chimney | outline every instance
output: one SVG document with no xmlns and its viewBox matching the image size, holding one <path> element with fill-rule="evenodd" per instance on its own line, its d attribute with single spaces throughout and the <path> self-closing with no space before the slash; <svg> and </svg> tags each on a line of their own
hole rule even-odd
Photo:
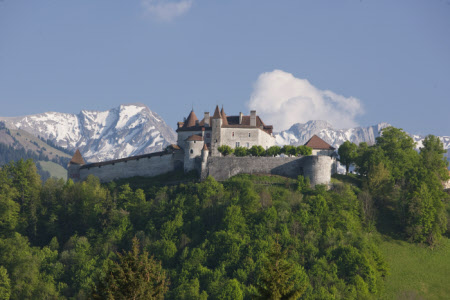
<svg viewBox="0 0 450 300">
<path fill-rule="evenodd" d="M 204 115 L 204 125 L 209 127 L 210 125 L 210 117 L 209 112 L 205 112 Z"/>
<path fill-rule="evenodd" d="M 250 113 L 250 126 L 256 127 L 256 112 L 255 110 L 251 110 Z"/>
<path fill-rule="evenodd" d="M 241 111 L 239 114 L 239 123 L 241 126 L 242 122 L 243 114 Z"/>
</svg>

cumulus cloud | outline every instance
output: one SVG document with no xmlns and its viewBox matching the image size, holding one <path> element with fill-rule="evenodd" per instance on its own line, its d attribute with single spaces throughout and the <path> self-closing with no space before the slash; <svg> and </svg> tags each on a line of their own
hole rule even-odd
<svg viewBox="0 0 450 300">
<path fill-rule="evenodd" d="M 285 130 L 295 123 L 302 123 L 312 120 L 323 120 L 327 121 L 337 128 L 345 128 L 357 126 L 355 117 L 363 113 L 362 103 L 356 98 L 343 96 L 328 90 L 321 90 L 311 84 L 308 80 L 294 77 L 292 74 L 279 70 L 274 71 L 261 74 L 258 78 L 256 82 L 248 104 L 248 108 L 257 110 L 258 114 L 264 117 L 264 122 L 268 124 L 273 124 L 276 131 Z"/>
<path fill-rule="evenodd" d="M 158 20 L 163 21 L 170 21 L 177 17 L 178 17 L 186 13 L 192 6 L 193 0 L 142 0 L 142 4 L 145 10 L 146 14 Z"/>
</svg>

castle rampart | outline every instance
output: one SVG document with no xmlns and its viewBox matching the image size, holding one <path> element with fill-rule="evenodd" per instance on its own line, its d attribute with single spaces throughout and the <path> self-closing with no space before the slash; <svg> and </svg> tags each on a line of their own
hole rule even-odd
<svg viewBox="0 0 450 300">
<path fill-rule="evenodd" d="M 142 157 L 112 161 L 105 163 L 97 163 L 87 164 L 79 167 L 79 175 L 72 176 L 75 174 L 68 174 L 71 178 L 77 181 L 86 179 L 88 175 L 93 175 L 99 178 L 101 182 L 107 182 L 113 180 L 138 176 L 156 176 L 179 169 L 183 170 L 183 153 L 173 153 L 159 152 L 148 155 L 143 155 Z"/>
<path fill-rule="evenodd" d="M 331 177 L 331 173 L 334 160 L 328 156 L 315 156 L 293 157 L 240 157 L 228 156 L 226 157 L 209 157 L 207 161 L 206 168 L 202 170 L 201 177 L 203 179 L 210 175 L 217 180 L 222 181 L 239 174 L 269 174 L 285 176 L 286 177 L 297 178 L 297 176 L 302 175 L 310 178 L 311 185 L 314 186 L 317 184 L 329 184 Z"/>
</svg>

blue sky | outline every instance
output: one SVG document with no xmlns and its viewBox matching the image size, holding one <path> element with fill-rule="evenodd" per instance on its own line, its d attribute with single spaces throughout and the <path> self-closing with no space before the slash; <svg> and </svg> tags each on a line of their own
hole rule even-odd
<svg viewBox="0 0 450 300">
<path fill-rule="evenodd" d="M 62 1 L 50 0 L 1 0 L 0 5 L 0 116 L 14 116 L 53 111 L 76 113 L 83 109 L 105 110 L 123 103 L 142 102 L 159 114 L 173 127 L 187 114 L 193 105 L 199 116 L 206 110 L 212 111 L 216 104 L 223 105 L 229 115 L 254 108 L 280 131 L 294 122 L 305 122 L 311 119 L 326 119 L 337 127 L 366 126 L 386 121 L 412 133 L 450 135 L 450 0 L 444 0 L 335 0 L 325 1 L 172 0 L 129 0 L 125 1 L 97 0 Z"/>
</svg>

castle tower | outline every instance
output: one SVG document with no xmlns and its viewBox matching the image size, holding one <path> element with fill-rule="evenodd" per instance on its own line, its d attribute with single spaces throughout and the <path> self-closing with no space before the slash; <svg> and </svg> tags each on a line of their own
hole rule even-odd
<svg viewBox="0 0 450 300">
<path fill-rule="evenodd" d="M 207 162 L 209 154 L 209 150 L 206 144 L 205 142 L 202 151 L 202 158 L 201 165 L 200 176 L 201 180 L 204 180 L 206 178 L 207 174 Z"/>
<path fill-rule="evenodd" d="M 70 161 L 68 165 L 68 179 L 72 179 L 74 181 L 79 181 L 80 179 L 80 170 L 81 166 L 85 164 L 85 162 L 79 150 L 78 148 Z"/>
<path fill-rule="evenodd" d="M 218 150 L 218 146 L 219 148 L 221 144 L 221 129 L 223 122 L 222 116 L 217 105 L 213 116 L 211 120 L 212 133 L 211 140 L 211 150 L 210 155 L 213 156 L 220 156 L 220 154 Z"/>
<path fill-rule="evenodd" d="M 185 147 L 184 152 L 184 171 L 187 172 L 195 169 L 196 167 L 196 162 L 195 164 L 196 159 L 202 160 L 201 159 L 203 146 L 204 144 L 203 136 L 195 134 L 190 136 L 185 140 L 186 149 Z M 197 164 L 197 168 L 199 167 Z"/>
</svg>

